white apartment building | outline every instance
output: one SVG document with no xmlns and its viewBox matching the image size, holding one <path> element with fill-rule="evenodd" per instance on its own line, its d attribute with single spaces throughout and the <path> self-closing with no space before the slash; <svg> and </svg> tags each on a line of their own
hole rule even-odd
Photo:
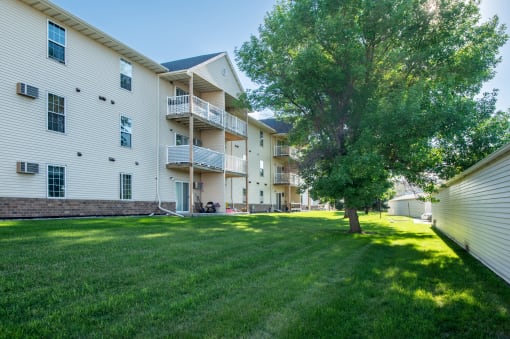
<svg viewBox="0 0 510 339">
<path fill-rule="evenodd" d="M 200 212 L 212 207 L 218 212 L 227 212 L 232 209 L 259 211 L 280 208 L 288 202 L 302 202 L 292 189 L 284 188 L 274 175 L 287 167 L 274 167 L 274 148 L 278 132 L 270 126 L 249 117 L 235 102 L 243 89 L 227 53 L 217 53 L 160 64 L 134 50 L 47 0 L 5 0 L 0 2 L 0 34 L 5 47 L 0 54 L 0 113 L 3 123 L 0 127 L 0 218 L 149 214 L 170 211 L 186 213 Z"/>
</svg>

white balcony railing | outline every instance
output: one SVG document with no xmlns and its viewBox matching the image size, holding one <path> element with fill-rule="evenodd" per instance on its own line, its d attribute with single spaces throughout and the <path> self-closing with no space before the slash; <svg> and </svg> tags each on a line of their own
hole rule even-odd
<svg viewBox="0 0 510 339">
<path fill-rule="evenodd" d="M 193 165 L 199 166 L 203 168 L 208 168 L 215 171 L 224 170 L 234 173 L 246 174 L 247 172 L 246 160 L 202 147 L 197 146 L 193 146 Z M 189 145 L 181 145 L 179 146 L 168 146 L 167 151 L 167 164 L 190 164 Z"/>
<path fill-rule="evenodd" d="M 224 110 L 213 105 L 195 96 L 192 97 L 193 105 L 190 105 L 190 95 L 184 95 L 182 96 L 178 96 L 168 97 L 167 101 L 168 103 L 167 112 L 167 116 L 180 115 L 187 113 L 192 113 L 213 124 L 218 125 L 229 131 L 243 136 L 247 136 L 247 127 L 246 122 L 232 115 Z"/>
<path fill-rule="evenodd" d="M 229 131 L 240 135 L 245 136 L 247 135 L 247 126 L 246 122 L 234 116 L 227 112 L 225 112 L 225 129 Z"/>
<path fill-rule="evenodd" d="M 294 186 L 299 186 L 301 183 L 301 179 L 299 175 L 295 173 L 283 172 L 279 172 L 281 173 L 275 173 L 274 182 L 274 184 L 284 184 Z"/>
<path fill-rule="evenodd" d="M 298 151 L 296 148 L 286 145 L 282 146 L 274 146 L 274 156 L 277 157 L 284 156 L 288 156 L 294 159 L 297 159 L 298 157 Z"/>
<path fill-rule="evenodd" d="M 225 155 L 225 170 L 229 172 L 236 173 L 246 174 L 247 173 L 247 169 L 246 160 L 245 160 L 241 158 L 229 155 Z"/>
<path fill-rule="evenodd" d="M 205 148 L 197 146 L 193 146 L 193 164 L 199 166 L 213 170 L 224 170 L 224 153 L 219 152 L 215 151 Z M 190 163 L 190 158 L 189 145 L 182 145 L 178 146 L 168 146 L 167 153 L 167 164 L 183 164 Z"/>
</svg>

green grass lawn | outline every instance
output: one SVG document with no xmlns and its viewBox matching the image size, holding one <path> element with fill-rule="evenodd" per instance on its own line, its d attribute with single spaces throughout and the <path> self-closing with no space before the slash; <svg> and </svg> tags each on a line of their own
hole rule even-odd
<svg viewBox="0 0 510 339">
<path fill-rule="evenodd" d="M 232 216 L 215 216 L 199 218 L 154 217 L 21 221 L 0 221 L 0 338 L 31 337 L 209 337 L 404 338 L 510 338 L 510 287 L 462 250 L 424 224 L 416 224 L 405 218 L 374 214 L 360 217 L 365 234 L 357 235 L 347 234 L 348 226 L 341 214 L 326 212 Z"/>
</svg>

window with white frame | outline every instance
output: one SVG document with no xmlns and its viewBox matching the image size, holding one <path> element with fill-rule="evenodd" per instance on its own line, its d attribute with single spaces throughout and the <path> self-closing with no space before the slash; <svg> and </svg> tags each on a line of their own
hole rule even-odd
<svg viewBox="0 0 510 339">
<path fill-rule="evenodd" d="M 129 118 L 125 116 L 121 116 L 120 126 L 121 134 L 121 146 L 131 148 L 132 144 L 132 120 Z"/>
<path fill-rule="evenodd" d="M 175 95 L 178 96 L 182 96 L 187 95 L 190 93 L 185 90 L 178 87 L 176 87 L 175 90 Z"/>
<path fill-rule="evenodd" d="M 66 167 L 62 166 L 48 165 L 47 168 L 47 194 L 48 198 L 64 198 L 65 196 Z"/>
<path fill-rule="evenodd" d="M 48 92 L 47 99 L 47 129 L 51 131 L 65 133 L 65 98 Z"/>
<path fill-rule="evenodd" d="M 260 146 L 263 147 L 264 145 L 264 134 L 262 130 L 260 130 L 259 135 L 260 142 Z"/>
<path fill-rule="evenodd" d="M 178 134 L 176 134 L 176 138 L 175 143 L 176 146 L 185 145 L 189 145 L 189 137 L 184 135 Z"/>
<path fill-rule="evenodd" d="M 243 203 L 246 203 L 247 201 L 246 196 L 248 195 L 246 194 L 247 192 L 246 188 L 243 188 L 242 191 L 242 199 Z"/>
<path fill-rule="evenodd" d="M 132 198 L 132 176 L 131 174 L 121 173 L 120 176 L 120 199 L 123 200 L 131 200 Z"/>
<path fill-rule="evenodd" d="M 66 30 L 62 27 L 48 20 L 48 57 L 57 61 L 61 63 L 65 64 L 66 60 L 65 56 L 66 42 Z"/>
<path fill-rule="evenodd" d="M 259 173 L 262 178 L 264 175 L 264 161 L 262 160 L 260 160 L 259 167 Z"/>
<path fill-rule="evenodd" d="M 120 84 L 121 88 L 131 91 L 132 89 L 132 64 L 127 61 L 123 59 L 120 59 Z"/>
<path fill-rule="evenodd" d="M 264 191 L 261 190 L 260 193 L 260 203 L 263 204 L 264 202 Z"/>
</svg>

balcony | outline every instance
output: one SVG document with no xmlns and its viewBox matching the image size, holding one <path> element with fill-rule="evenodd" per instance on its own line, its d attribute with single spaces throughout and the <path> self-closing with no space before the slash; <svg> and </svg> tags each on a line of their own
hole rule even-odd
<svg viewBox="0 0 510 339">
<path fill-rule="evenodd" d="M 245 160 L 241 158 L 229 155 L 225 155 L 225 169 L 226 175 L 230 177 L 235 176 L 245 176 L 247 173 L 247 167 L 246 160 Z"/>
<path fill-rule="evenodd" d="M 287 172 L 281 172 L 279 173 L 275 173 L 274 181 L 274 185 L 283 185 L 298 186 L 300 185 L 302 181 L 299 175 L 295 173 Z"/>
<path fill-rule="evenodd" d="M 238 140 L 246 138 L 247 134 L 247 126 L 246 122 L 229 113 L 224 110 L 213 105 L 195 96 L 185 95 L 181 96 L 167 97 L 168 106 L 167 109 L 167 119 L 176 120 L 184 125 L 188 125 L 189 121 L 188 117 L 191 115 L 195 118 L 194 127 L 198 129 L 207 129 L 216 128 L 225 130 L 227 140 Z M 192 99 L 192 105 L 190 101 Z"/>
<path fill-rule="evenodd" d="M 290 157 L 293 159 L 297 159 L 298 157 L 298 152 L 296 148 L 286 145 L 284 146 L 275 146 L 274 149 L 274 157 Z"/>
<path fill-rule="evenodd" d="M 239 158 L 198 146 L 193 146 L 193 167 L 203 172 L 226 172 L 231 176 L 241 176 L 246 175 L 246 161 L 240 158 Z M 179 146 L 167 146 L 167 168 L 188 168 L 191 166 L 190 155 L 190 145 L 181 145 Z"/>
</svg>

